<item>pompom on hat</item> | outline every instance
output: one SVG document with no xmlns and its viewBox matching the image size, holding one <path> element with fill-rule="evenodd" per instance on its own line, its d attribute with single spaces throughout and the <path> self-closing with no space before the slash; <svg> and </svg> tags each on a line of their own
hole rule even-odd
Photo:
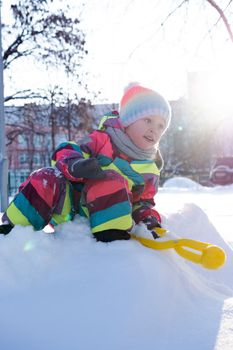
<svg viewBox="0 0 233 350">
<path fill-rule="evenodd" d="M 156 115 L 161 117 L 165 120 L 166 124 L 166 128 L 168 127 L 170 122 L 171 116 L 171 108 L 167 100 L 162 96 L 158 93 L 148 88 L 142 86 L 138 83 L 131 83 L 124 89 L 124 94 L 121 100 L 119 110 L 120 119 L 123 127 L 127 127 L 134 122 L 144 117 Z"/>
</svg>

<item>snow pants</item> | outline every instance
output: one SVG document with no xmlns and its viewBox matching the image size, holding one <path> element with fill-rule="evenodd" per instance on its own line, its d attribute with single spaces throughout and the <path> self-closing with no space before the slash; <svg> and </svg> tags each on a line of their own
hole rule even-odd
<svg viewBox="0 0 233 350">
<path fill-rule="evenodd" d="M 3 220 L 8 220 L 14 225 L 20 225 L 24 226 L 31 225 L 36 230 L 42 230 L 48 223 L 57 224 L 72 220 L 76 214 L 84 215 L 89 218 L 91 227 L 93 233 L 109 229 L 115 229 L 128 230 L 133 226 L 132 213 L 132 206 L 131 202 L 132 196 L 126 179 L 116 172 L 112 172 L 108 173 L 105 179 L 94 179 L 88 180 L 84 183 L 72 183 L 66 179 L 56 168 L 49 167 L 34 171 L 24 183 L 20 186 L 19 191 L 9 205 L 3 216 Z"/>
</svg>

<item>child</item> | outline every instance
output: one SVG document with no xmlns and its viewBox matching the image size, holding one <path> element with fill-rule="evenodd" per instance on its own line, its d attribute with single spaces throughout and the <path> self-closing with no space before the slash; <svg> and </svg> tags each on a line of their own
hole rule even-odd
<svg viewBox="0 0 233 350">
<path fill-rule="evenodd" d="M 144 222 L 149 230 L 161 226 L 161 218 L 158 212 L 154 209 L 154 197 L 157 191 L 160 171 L 162 160 L 158 147 L 161 138 L 170 123 L 171 113 L 169 103 L 159 94 L 136 83 L 132 83 L 126 89 L 120 104 L 119 115 L 116 111 L 102 119 L 100 128 L 77 142 L 65 142 L 60 145 L 52 156 L 52 167 L 44 168 L 34 171 L 20 187 L 18 193 L 8 207 L 2 218 L 2 225 L 0 225 L 0 233 L 8 234 L 15 225 L 32 225 L 35 230 L 41 230 L 49 223 L 55 225 L 73 219 L 75 214 L 84 215 L 89 218 L 92 232 L 96 240 L 107 242 L 120 239 L 126 240 L 130 238 L 130 232 L 133 227 L 134 223 Z"/>
</svg>

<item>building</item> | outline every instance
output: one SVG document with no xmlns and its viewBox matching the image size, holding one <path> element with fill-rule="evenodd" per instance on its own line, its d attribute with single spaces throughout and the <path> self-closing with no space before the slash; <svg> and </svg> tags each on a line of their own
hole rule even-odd
<svg viewBox="0 0 233 350">
<path fill-rule="evenodd" d="M 7 151 L 9 175 L 8 181 L 9 183 L 9 194 L 13 195 L 19 186 L 28 176 L 32 171 L 50 165 L 51 156 L 57 145 L 70 139 L 75 141 L 80 138 L 91 129 L 96 127 L 100 119 L 105 113 L 117 108 L 115 104 L 109 105 L 104 104 L 88 107 L 84 114 L 84 108 L 82 108 L 82 115 L 77 113 L 74 107 L 70 120 L 70 128 L 66 125 L 67 117 L 67 110 L 61 107 L 54 109 L 53 113 L 49 110 L 48 106 L 39 106 L 31 104 L 25 106 L 17 107 L 13 106 L 5 107 L 6 130 L 7 140 Z"/>
</svg>

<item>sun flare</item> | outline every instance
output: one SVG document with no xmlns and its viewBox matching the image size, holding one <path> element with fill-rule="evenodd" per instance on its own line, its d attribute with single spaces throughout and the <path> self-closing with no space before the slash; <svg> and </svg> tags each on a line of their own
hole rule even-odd
<svg viewBox="0 0 233 350">
<path fill-rule="evenodd" d="M 194 77 L 191 84 L 191 97 L 195 99 L 201 108 L 206 111 L 211 112 L 213 117 L 219 118 L 226 117 L 233 114 L 233 101 L 232 96 L 233 74 L 233 70 L 224 70 L 220 71 L 214 71 L 194 73 Z"/>
</svg>

